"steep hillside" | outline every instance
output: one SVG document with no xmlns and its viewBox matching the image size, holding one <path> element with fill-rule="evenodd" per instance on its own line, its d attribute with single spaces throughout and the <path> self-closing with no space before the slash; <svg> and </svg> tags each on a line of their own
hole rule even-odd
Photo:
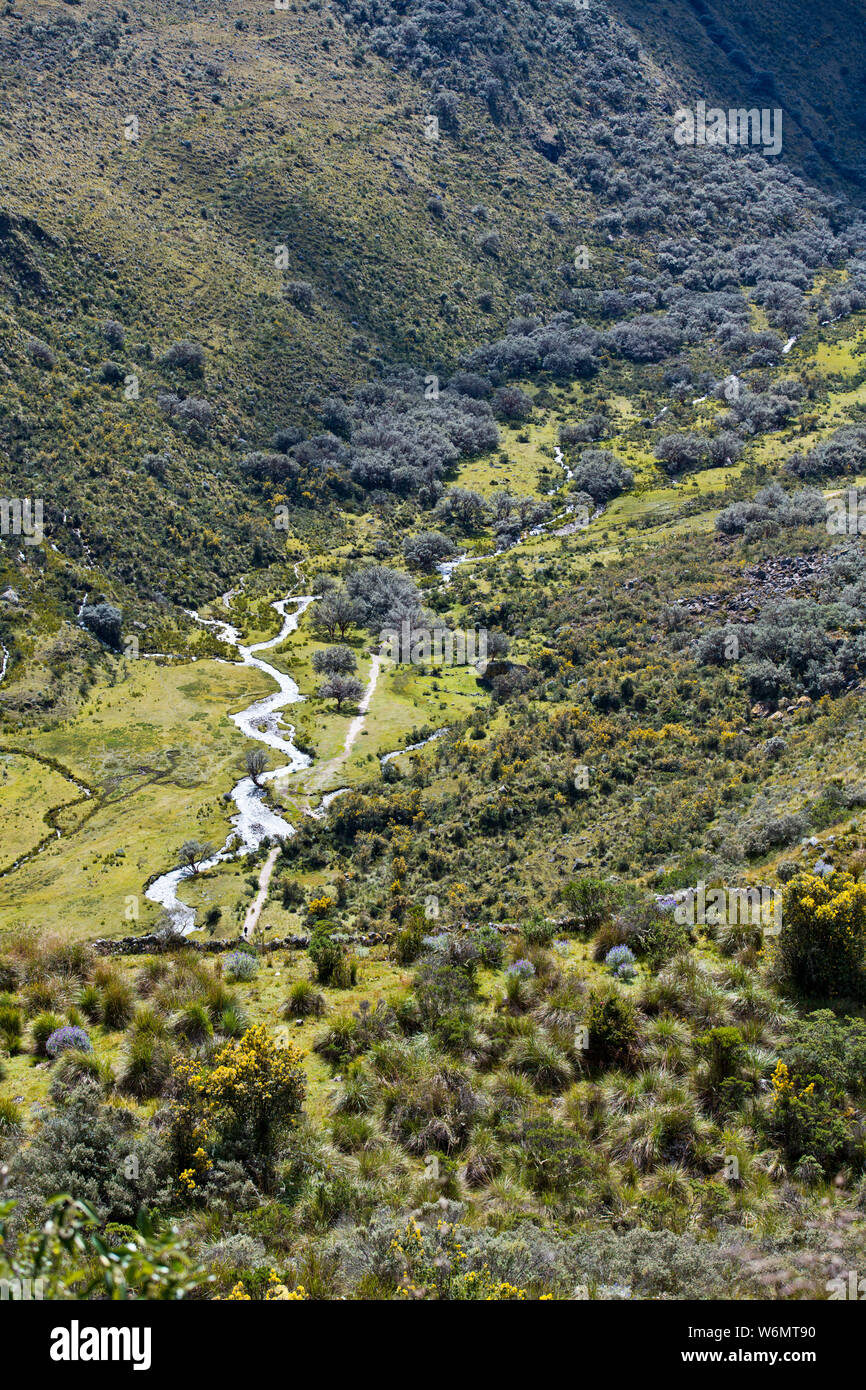
<svg viewBox="0 0 866 1390">
<path fill-rule="evenodd" d="M 689 1302 L 835 1298 L 858 1281 L 866 1215 L 866 289 L 862 34 L 854 4 L 741 9 L 725 1 L 421 0 L 142 0 L 9 0 L 0 15 L 0 1084 L 0 1278 L 45 1278 L 49 1298 Z M 706 140 L 705 104 L 780 109 L 784 125 L 751 130 L 752 144 Z"/>
</svg>

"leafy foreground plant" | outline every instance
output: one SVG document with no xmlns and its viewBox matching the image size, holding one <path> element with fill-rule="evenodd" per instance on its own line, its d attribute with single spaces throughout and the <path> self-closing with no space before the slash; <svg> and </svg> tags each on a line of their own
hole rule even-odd
<svg viewBox="0 0 866 1390">
<path fill-rule="evenodd" d="M 124 1228 L 130 1237 L 117 1245 L 109 1244 L 99 1229 L 97 1217 L 88 1204 L 62 1194 L 52 1200 L 48 1217 L 39 1228 L 19 1238 L 16 1246 L 8 1237 L 8 1223 L 17 1203 L 8 1200 L 0 1204 L 0 1279 L 7 1280 L 12 1288 L 37 1290 L 40 1297 L 53 1300 L 75 1300 L 104 1297 L 113 1300 L 179 1300 L 213 1282 L 204 1265 L 191 1259 L 186 1245 L 173 1228 L 159 1233 L 145 1212 L 139 1214 L 136 1230 Z"/>
</svg>

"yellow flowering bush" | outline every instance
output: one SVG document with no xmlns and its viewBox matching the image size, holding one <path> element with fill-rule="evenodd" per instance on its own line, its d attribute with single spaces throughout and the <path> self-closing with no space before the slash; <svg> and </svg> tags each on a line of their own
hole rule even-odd
<svg viewBox="0 0 866 1390">
<path fill-rule="evenodd" d="M 789 1159 L 795 1162 L 807 1157 L 829 1174 L 843 1162 L 863 1163 L 863 1135 L 855 1111 L 847 1104 L 845 1096 L 818 1074 L 799 1081 L 792 1076 L 785 1062 L 779 1059 L 771 1078 L 772 1104 L 770 1131 L 776 1141 L 781 1143 Z"/>
<path fill-rule="evenodd" d="M 257 1184 L 266 1192 L 273 1186 L 278 1137 L 302 1109 L 306 1091 L 306 1078 L 301 1063 L 303 1054 L 291 1044 L 283 1046 L 261 1025 L 248 1029 L 240 1039 L 230 1041 L 218 1051 L 209 1067 L 184 1058 L 175 1061 L 171 1136 L 180 1171 L 178 1181 L 183 1190 L 191 1194 L 210 1167 L 215 1154 L 237 1156 Z"/>
<path fill-rule="evenodd" d="M 784 975 L 803 993 L 822 996 L 861 995 L 864 983 L 863 959 L 866 942 L 866 885 L 856 882 L 850 874 L 838 872 L 826 879 L 807 873 L 798 874 L 787 884 L 782 903 L 782 924 L 778 942 L 779 964 Z"/>
<path fill-rule="evenodd" d="M 293 1289 L 272 1269 L 270 1273 L 263 1301 L 307 1301 L 310 1297 L 303 1285 L 299 1285 Z M 216 1295 L 213 1301 L 253 1301 L 253 1295 L 248 1292 L 242 1280 L 238 1280 L 224 1300 L 220 1295 Z"/>
<path fill-rule="evenodd" d="M 421 1225 L 411 1217 L 404 1227 L 396 1231 L 390 1246 L 392 1265 L 397 1275 L 396 1297 L 400 1300 L 491 1301 L 523 1301 L 531 1297 L 527 1290 L 495 1278 L 486 1264 L 480 1269 L 466 1269 L 468 1257 L 456 1228 L 449 1223 L 439 1219 L 435 1227 Z"/>
</svg>

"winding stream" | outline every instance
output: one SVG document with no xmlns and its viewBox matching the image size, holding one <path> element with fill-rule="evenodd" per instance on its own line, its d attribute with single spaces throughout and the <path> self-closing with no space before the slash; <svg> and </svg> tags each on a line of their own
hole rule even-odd
<svg viewBox="0 0 866 1390">
<path fill-rule="evenodd" d="M 464 552 L 453 558 L 437 563 L 435 568 L 442 578 L 445 586 L 449 585 L 453 574 L 460 565 L 472 561 L 491 558 L 489 555 L 470 555 Z M 497 558 L 529 540 L 543 535 L 550 529 L 555 535 L 562 534 L 554 529 L 556 522 L 556 517 L 544 522 L 526 531 L 511 546 L 502 546 L 494 552 L 492 558 Z M 566 461 L 560 446 L 554 445 L 554 460 L 564 471 L 566 483 L 574 480 L 574 473 Z M 575 510 L 575 504 L 566 503 L 564 509 L 566 514 L 572 514 Z M 559 488 L 554 488 L 551 495 L 555 495 Z M 598 510 L 595 515 L 601 515 Z"/>
<path fill-rule="evenodd" d="M 294 679 L 257 655 L 279 645 L 297 629 L 301 618 L 318 595 L 287 596 L 271 605 L 284 620 L 276 637 L 250 646 L 241 643 L 238 629 L 223 620 L 202 618 L 195 610 L 186 610 L 196 622 L 213 630 L 218 639 L 237 650 L 240 665 L 254 667 L 275 681 L 277 690 L 230 717 L 246 737 L 287 756 L 287 763 L 260 776 L 260 783 L 290 776 L 310 766 L 313 759 L 294 745 L 295 726 L 283 726 L 279 711 L 304 699 Z M 233 787 L 230 795 L 238 811 L 231 819 L 232 828 L 222 849 L 198 866 L 198 873 L 234 857 L 257 850 L 265 839 L 284 840 L 296 834 L 295 827 L 266 804 L 264 788 L 245 775 Z M 179 933 L 186 934 L 196 928 L 196 910 L 179 899 L 179 885 L 195 876 L 191 867 L 175 868 L 157 877 L 144 892 L 147 899 L 162 907 Z M 267 887 L 277 856 L 273 852 L 262 871 L 258 896 L 248 912 L 242 933 L 247 936 L 254 926 L 267 895 Z M 371 699 L 378 671 L 375 657 L 370 683 L 346 744 L 346 754 L 359 731 Z M 324 794 L 317 808 L 306 808 L 304 813 L 319 821 L 324 818 L 332 801 L 349 789 L 344 786 Z M 425 740 L 380 756 L 382 767 L 403 753 L 419 749 L 448 732 L 444 727 Z M 446 585 L 457 567 L 472 557 L 464 554 L 436 566 Z M 567 481 L 574 477 L 559 447 L 554 448 L 555 460 L 564 469 Z M 545 532 L 553 521 L 533 528 L 515 544 Z M 235 589 L 222 596 L 222 602 L 228 610 Z"/>
<path fill-rule="evenodd" d="M 256 654 L 277 646 L 296 630 L 303 614 L 317 595 L 285 597 L 271 605 L 284 620 L 277 635 L 267 641 L 247 646 L 240 642 L 238 630 L 226 622 L 201 618 L 193 611 L 189 615 L 202 625 L 212 628 L 219 639 L 237 650 L 240 665 L 254 667 L 273 679 L 278 688 L 273 694 L 257 700 L 231 718 L 244 735 L 285 755 L 288 760 L 283 766 L 262 775 L 261 782 L 290 775 L 310 766 L 312 759 L 293 743 L 295 727 L 282 725 L 279 710 L 303 700 L 296 682 Z M 256 785 L 250 776 L 243 776 L 230 791 L 238 812 L 231 818 L 232 829 L 222 849 L 199 866 L 199 872 L 238 855 L 258 849 L 266 837 L 283 840 L 295 835 L 295 827 L 266 805 L 264 789 Z M 180 884 L 194 876 L 191 868 L 174 868 L 159 877 L 146 889 L 145 896 L 165 910 L 177 931 L 185 934 L 195 928 L 196 911 L 178 898 Z"/>
</svg>

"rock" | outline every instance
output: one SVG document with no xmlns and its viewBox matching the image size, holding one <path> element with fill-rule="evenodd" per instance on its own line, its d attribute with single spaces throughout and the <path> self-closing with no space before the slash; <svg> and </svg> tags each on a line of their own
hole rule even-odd
<svg viewBox="0 0 866 1390">
<path fill-rule="evenodd" d="M 561 137 L 557 128 L 551 125 L 545 125 L 534 134 L 533 143 L 536 149 L 546 158 L 552 162 L 557 162 L 562 151 Z"/>
<path fill-rule="evenodd" d="M 505 659 L 487 660 L 483 671 L 476 677 L 477 683 L 488 688 L 496 678 L 513 673 L 517 673 L 529 675 L 529 669 L 525 666 Z"/>
</svg>

